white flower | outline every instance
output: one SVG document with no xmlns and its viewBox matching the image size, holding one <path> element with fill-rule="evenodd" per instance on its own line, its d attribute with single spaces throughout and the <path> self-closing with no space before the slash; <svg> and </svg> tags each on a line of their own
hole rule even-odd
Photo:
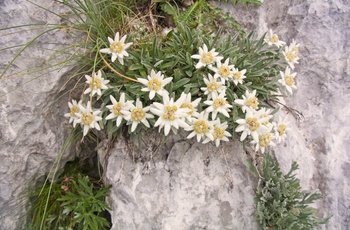
<svg viewBox="0 0 350 230">
<path fill-rule="evenodd" d="M 285 45 L 286 43 L 282 41 L 280 41 L 277 35 L 273 33 L 272 29 L 270 29 L 269 31 L 269 35 L 266 39 L 265 37 L 265 42 L 267 42 L 269 46 L 274 45 L 276 45 L 278 48 Z"/>
<path fill-rule="evenodd" d="M 273 142 L 274 136 L 271 132 L 272 128 L 272 126 L 270 126 L 264 132 L 259 135 L 259 137 L 258 141 L 254 140 L 251 143 L 256 145 L 255 151 L 257 151 L 260 149 L 263 154 L 268 146 L 275 146 L 275 143 Z"/>
<path fill-rule="evenodd" d="M 205 101 L 204 104 L 206 104 L 210 106 L 205 110 L 209 113 L 212 112 L 212 119 L 214 120 L 216 117 L 218 113 L 220 113 L 229 118 L 230 117 L 228 112 L 230 111 L 230 108 L 232 108 L 232 105 L 228 104 L 227 100 L 226 99 L 225 91 L 223 91 L 218 95 L 214 95 L 212 100 Z"/>
<path fill-rule="evenodd" d="M 156 73 L 155 72 L 152 68 L 150 76 L 149 74 L 148 76 L 148 80 L 143 78 L 137 78 L 137 80 L 141 83 L 147 87 L 141 89 L 141 91 L 147 92 L 151 92 L 149 94 L 149 98 L 152 99 L 153 99 L 156 93 L 160 95 L 161 96 L 163 96 L 168 93 L 164 88 L 165 85 L 172 81 L 173 78 L 172 77 L 166 78 L 164 80 L 164 76 L 160 71 Z"/>
<path fill-rule="evenodd" d="M 79 104 L 83 103 L 80 101 L 79 100 L 78 104 L 76 100 L 72 100 L 72 104 L 71 102 L 68 102 L 68 104 L 70 111 L 69 113 L 64 114 L 64 118 L 65 117 L 69 118 L 69 123 L 72 123 L 73 121 L 73 127 L 75 127 L 78 122 L 78 118 L 79 119 L 77 115 L 80 111 Z"/>
<path fill-rule="evenodd" d="M 191 100 L 191 93 L 185 93 L 183 91 L 180 97 L 181 99 L 182 97 L 182 101 L 181 108 L 186 108 L 188 109 L 187 116 L 184 118 L 190 122 L 192 122 L 192 118 L 194 117 L 198 117 L 199 113 L 197 111 L 197 107 L 199 103 L 201 100 L 201 98 L 197 98 L 196 100 L 192 101 Z"/>
<path fill-rule="evenodd" d="M 231 79 L 232 79 L 233 75 L 233 71 L 234 65 L 229 65 L 229 58 L 227 58 L 223 64 L 221 62 L 217 62 L 217 67 L 212 67 L 212 69 L 215 73 L 214 77 L 219 77 L 224 85 L 225 83 L 225 81 Z"/>
<path fill-rule="evenodd" d="M 282 119 L 280 116 L 278 122 L 274 124 L 275 137 L 278 143 L 283 142 L 286 137 L 286 131 L 290 130 L 289 126 L 289 122 L 287 121 L 287 117 L 284 117 L 286 118 L 282 120 Z"/>
<path fill-rule="evenodd" d="M 293 89 L 297 89 L 296 85 L 295 84 L 295 78 L 297 73 L 295 73 L 291 74 L 291 71 L 289 67 L 287 67 L 284 73 L 281 71 L 280 70 L 281 79 L 278 80 L 279 83 L 285 87 L 290 94 L 293 94 Z"/>
<path fill-rule="evenodd" d="M 240 141 L 243 141 L 249 135 L 251 135 L 254 141 L 258 142 L 260 134 L 265 132 L 268 128 L 262 124 L 267 121 L 268 121 L 269 117 L 265 117 L 261 118 L 261 112 L 251 109 L 248 108 L 245 115 L 245 119 L 237 119 L 236 121 L 239 125 L 235 130 L 235 132 L 242 132 L 240 139 Z"/>
<path fill-rule="evenodd" d="M 111 105 L 107 105 L 106 107 L 110 110 L 110 114 L 106 117 L 106 121 L 107 120 L 118 118 L 116 120 L 116 125 L 117 127 L 121 124 L 122 120 L 124 117 L 125 116 L 124 113 L 126 111 L 130 108 L 133 101 L 125 101 L 125 95 L 123 92 L 120 97 L 119 103 L 112 95 L 110 95 L 110 99 L 112 103 Z"/>
<path fill-rule="evenodd" d="M 93 72 L 91 78 L 89 75 L 85 75 L 87 85 L 88 83 L 89 85 L 89 86 L 84 92 L 84 94 L 87 94 L 91 92 L 92 96 L 93 96 L 96 94 L 100 96 L 101 96 L 101 91 L 102 89 L 106 89 L 109 88 L 105 85 L 109 83 L 109 80 L 104 80 L 106 79 L 102 78 L 101 70 L 100 69 L 97 73 Z"/>
<path fill-rule="evenodd" d="M 262 109 L 261 107 L 261 109 L 257 111 L 257 115 L 261 118 L 267 118 L 267 119 L 265 122 L 261 123 L 267 127 L 272 126 L 274 125 L 271 122 L 270 124 L 270 120 L 273 116 L 274 115 L 270 115 L 271 111 L 270 109 L 267 109 L 263 107 Z"/>
<path fill-rule="evenodd" d="M 123 66 L 124 64 L 123 58 L 128 56 L 128 54 L 126 50 L 128 48 L 133 44 L 131 43 L 125 43 L 126 35 L 124 35 L 119 41 L 119 32 L 117 32 L 115 36 L 114 41 L 112 38 L 108 37 L 108 40 L 110 44 L 110 47 L 108 48 L 101 49 L 100 52 L 103 53 L 112 54 L 111 61 L 114 62 L 118 57 L 118 60 Z"/>
<path fill-rule="evenodd" d="M 208 120 L 208 113 L 207 113 L 204 111 L 203 111 L 199 114 L 198 118 L 194 118 L 193 120 L 193 124 L 188 128 L 185 128 L 185 130 L 190 131 L 192 131 L 188 136 L 187 138 L 191 138 L 195 136 L 197 137 L 197 141 L 200 142 L 201 139 L 204 138 L 208 138 L 212 141 L 214 140 L 213 133 L 214 132 L 213 129 L 214 122 Z"/>
<path fill-rule="evenodd" d="M 195 65 L 196 69 L 198 69 L 206 66 L 211 67 L 213 63 L 221 61 L 222 58 L 223 60 L 223 57 L 217 55 L 220 53 L 216 52 L 215 53 L 215 49 L 208 51 L 206 44 L 204 44 L 202 49 L 200 46 L 199 50 L 199 54 L 192 55 L 191 57 L 195 59 L 199 59 L 199 62 Z"/>
<path fill-rule="evenodd" d="M 242 97 L 244 99 L 236 99 L 234 102 L 239 105 L 241 105 L 241 108 L 244 113 L 248 108 L 253 109 L 257 109 L 259 104 L 258 100 L 256 96 L 256 90 L 254 90 L 251 92 L 250 93 L 247 89 L 244 96 L 243 94 Z"/>
<path fill-rule="evenodd" d="M 102 120 L 102 117 L 100 116 L 101 112 L 100 110 L 93 110 L 91 107 L 91 101 L 87 102 L 87 106 L 85 108 L 82 104 L 78 104 L 78 105 L 80 109 L 80 113 L 75 114 L 80 118 L 77 121 L 77 122 L 82 124 L 83 128 L 83 136 L 85 136 L 88 132 L 90 128 L 94 128 L 98 130 L 100 130 L 100 125 L 99 127 L 98 121 Z"/>
<path fill-rule="evenodd" d="M 201 87 L 201 90 L 205 92 L 203 93 L 206 95 L 208 95 L 208 99 L 210 99 L 215 95 L 217 95 L 223 91 L 227 87 L 224 87 L 222 82 L 221 81 L 217 81 L 218 79 L 218 78 L 214 76 L 214 77 L 210 74 L 208 74 L 208 78 L 205 78 L 203 79 L 205 84 L 206 84 L 206 87 Z"/>
<path fill-rule="evenodd" d="M 293 54 L 295 57 L 299 57 L 299 50 L 300 44 L 296 44 L 295 40 L 293 38 L 292 42 L 289 47 L 290 49 L 291 51 L 292 49 Z"/>
<path fill-rule="evenodd" d="M 240 71 L 239 70 L 238 68 L 234 68 L 233 71 L 233 81 L 235 85 L 242 84 L 243 84 L 243 79 L 245 79 L 246 78 L 245 73 L 246 73 L 246 69 L 244 69 Z"/>
<path fill-rule="evenodd" d="M 173 98 L 169 99 L 169 97 L 166 93 L 163 97 L 163 104 L 156 102 L 153 103 L 153 107 L 149 108 L 151 112 L 159 117 L 154 126 L 156 127 L 159 126 L 159 130 L 163 128 L 164 126 L 164 134 L 167 136 L 169 133 L 171 128 L 174 127 L 177 131 L 180 127 L 184 128 L 188 128 L 190 126 L 182 119 L 186 116 L 189 109 L 185 108 L 181 108 L 181 106 L 183 102 L 183 98 L 180 97 L 175 103 Z"/>
<path fill-rule="evenodd" d="M 220 141 L 229 141 L 228 137 L 231 137 L 231 134 L 227 131 L 226 130 L 228 126 L 227 122 L 221 123 L 219 119 L 218 119 L 214 121 L 214 128 L 213 126 L 214 132 L 212 133 L 216 146 L 218 147 L 220 143 Z M 206 138 L 203 142 L 204 144 L 210 141 L 212 141 L 208 138 Z"/>
<path fill-rule="evenodd" d="M 300 44 L 296 45 L 293 39 L 294 44 L 293 42 L 290 46 L 287 46 L 285 47 L 285 51 L 282 52 L 285 58 L 291 69 L 293 69 L 295 68 L 294 64 L 297 64 L 299 59 L 299 45 Z"/>
<path fill-rule="evenodd" d="M 124 111 L 125 116 L 124 119 L 128 121 L 127 124 L 132 124 L 131 128 L 131 132 L 134 132 L 138 124 L 142 123 L 147 127 L 149 128 L 150 127 L 149 123 L 147 119 L 150 119 L 155 117 L 151 114 L 147 113 L 150 109 L 150 107 L 148 106 L 143 108 L 142 102 L 138 99 L 137 99 L 136 103 L 136 107 L 134 104 L 130 104 L 130 108 L 128 111 Z"/>
</svg>

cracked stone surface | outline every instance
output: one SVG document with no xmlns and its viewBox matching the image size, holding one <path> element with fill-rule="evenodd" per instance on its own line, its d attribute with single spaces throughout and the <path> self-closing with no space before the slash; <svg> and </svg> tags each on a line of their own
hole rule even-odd
<svg viewBox="0 0 350 230">
<path fill-rule="evenodd" d="M 124 141 L 119 141 L 112 151 L 108 161 L 106 175 L 107 183 L 112 184 L 113 188 L 108 200 L 113 209 L 111 213 L 113 220 L 113 229 L 228 229 L 258 229 L 254 214 L 255 207 L 253 199 L 256 186 L 256 181 L 250 174 L 245 162 L 248 158 L 239 141 L 225 144 L 219 149 L 212 145 L 204 145 L 185 140 L 179 140 L 172 143 L 168 143 L 154 156 L 147 161 L 135 163 L 130 155 L 130 151 Z M 104 156 L 102 147 L 99 154 Z"/>
<path fill-rule="evenodd" d="M 349 28 L 350 16 L 350 3 L 346 0 L 265 0 L 263 7 L 255 8 L 217 4 L 237 18 L 248 31 L 255 29 L 260 36 L 271 28 L 278 34 L 280 38 L 289 44 L 294 37 L 301 45 L 300 49 L 301 59 L 300 63 L 296 68 L 298 89 L 292 97 L 285 98 L 287 105 L 301 112 L 304 116 L 298 121 L 291 114 L 284 111 L 290 119 L 292 129 L 285 143 L 276 148 L 275 154 L 285 172 L 289 170 L 292 160 L 298 161 L 300 167 L 298 176 L 301 180 L 303 188 L 312 190 L 317 189 L 326 197 L 314 206 L 320 209 L 320 216 L 334 214 L 329 223 L 319 229 L 344 230 L 350 229 L 350 215 L 348 211 L 350 207 L 350 109 L 349 105 L 350 95 L 350 32 Z M 112 213 L 113 229 L 259 229 L 253 214 L 254 210 L 253 195 L 256 181 L 252 178 L 245 165 L 246 156 L 237 142 L 230 143 L 223 145 L 223 152 L 209 145 L 206 146 L 179 138 L 171 140 L 152 158 L 148 155 L 142 162 L 134 163 L 127 145 L 122 139 L 112 148 L 106 171 L 107 182 L 113 185 L 111 195 L 108 199 L 113 209 Z M 29 72 L 35 67 L 46 67 L 50 51 L 37 44 L 26 51 L 0 81 L 0 229 L 9 230 L 20 229 L 20 218 L 19 199 L 29 186 L 34 184 L 47 173 L 59 150 L 64 139 L 66 120 L 62 117 L 67 108 L 67 98 L 56 99 L 65 80 L 67 68 L 57 72 L 47 71 L 40 77 Z M 18 24 L 56 22 L 54 17 L 42 12 L 25 0 L 2 0 L 0 4 L 0 28 Z M 25 31 L 20 35 L 2 36 L 7 31 L 1 31 L 0 48 L 23 43 L 34 36 L 37 31 Z M 16 49 L 0 51 L 0 72 L 6 65 L 16 52 Z M 66 34 L 61 31 L 48 34 L 45 39 L 54 41 L 66 39 Z M 37 0 L 37 4 L 51 7 L 59 12 L 64 10 L 46 0 Z M 103 158 L 103 146 L 99 152 Z"/>
<path fill-rule="evenodd" d="M 48 58 L 53 53 L 51 45 L 42 45 L 47 42 L 55 43 L 57 38 L 64 42 L 65 33 L 56 31 L 46 35 L 22 53 L 0 80 L 0 190 L 0 229 L 7 230 L 22 229 L 23 217 L 26 208 L 24 204 L 29 191 L 35 186 L 38 181 L 42 181 L 49 171 L 61 148 L 67 131 L 66 122 L 63 116 L 67 106 L 67 97 L 59 98 L 60 89 L 68 77 L 64 75 L 69 68 L 64 68 L 59 71 L 50 69 Z M 0 2 L 0 28 L 4 28 L 31 23 L 57 23 L 57 18 L 42 11 L 27 1 L 17 0 L 18 1 L 6 0 Z M 0 49 L 26 43 L 37 34 L 39 30 L 26 30 L 19 34 L 13 29 L 0 31 Z M 20 48 L 14 48 L 0 51 L 0 73 L 4 70 L 7 65 Z M 59 13 L 61 8 L 50 1 L 41 0 L 35 2 Z M 31 73 L 34 69 L 46 69 L 39 73 Z M 67 160 L 66 155 L 61 162 Z"/>
</svg>

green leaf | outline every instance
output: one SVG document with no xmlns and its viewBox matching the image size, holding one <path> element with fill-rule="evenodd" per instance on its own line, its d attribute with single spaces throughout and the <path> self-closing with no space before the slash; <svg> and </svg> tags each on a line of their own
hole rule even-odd
<svg viewBox="0 0 350 230">
<path fill-rule="evenodd" d="M 176 90 L 186 84 L 192 80 L 188 78 L 184 78 L 182 79 L 181 79 L 178 81 L 174 83 L 173 90 Z"/>
</svg>

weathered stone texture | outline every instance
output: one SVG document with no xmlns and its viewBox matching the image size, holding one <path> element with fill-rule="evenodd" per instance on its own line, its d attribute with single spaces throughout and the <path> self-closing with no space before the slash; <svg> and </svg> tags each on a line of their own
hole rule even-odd
<svg viewBox="0 0 350 230">
<path fill-rule="evenodd" d="M 113 219 L 113 229 L 219 229 L 241 229 L 254 230 L 258 228 L 256 220 L 254 216 L 255 206 L 253 199 L 256 186 L 256 182 L 250 173 L 245 163 L 248 158 L 240 143 L 234 142 L 222 145 L 220 149 L 210 145 L 204 145 L 185 140 L 165 144 L 170 147 L 161 149 L 150 161 L 134 163 L 131 157 L 130 152 L 123 141 L 117 143 L 109 158 L 106 175 L 107 183 L 114 185 L 108 200 L 113 208 L 111 212 Z M 104 155 L 101 147 L 100 154 Z"/>
<path fill-rule="evenodd" d="M 292 129 L 286 142 L 276 148 L 275 154 L 285 172 L 289 169 L 293 159 L 300 164 L 299 177 L 305 189 L 319 189 L 325 197 L 323 201 L 316 204 L 322 216 L 332 213 L 334 215 L 328 224 L 319 229 L 350 229 L 350 215 L 348 211 L 350 207 L 350 135 L 350 109 L 348 105 L 350 98 L 350 32 L 349 28 L 350 16 L 350 3 L 346 0 L 293 0 L 289 1 L 273 0 L 265 0 L 263 7 L 255 8 L 217 4 L 233 14 L 249 30 L 255 29 L 261 35 L 271 28 L 280 35 L 281 39 L 289 43 L 294 38 L 301 43 L 300 51 L 301 57 L 300 63 L 296 68 L 298 89 L 293 96 L 285 99 L 287 105 L 301 112 L 304 116 L 298 121 L 289 113 Z M 209 145 L 203 145 L 179 138 L 170 142 L 161 150 L 158 157 L 149 157 L 141 163 L 133 163 L 122 141 L 116 144 L 111 153 L 106 171 L 107 181 L 113 185 L 111 195 L 108 199 L 113 209 L 112 213 L 113 229 L 258 229 L 253 213 L 254 209 L 253 197 L 256 184 L 244 163 L 247 157 L 237 142 L 223 145 L 223 152 Z M 44 71 L 42 77 L 29 72 L 34 68 L 47 66 L 47 60 L 52 51 L 43 48 L 42 44 L 37 44 L 27 50 L 0 81 L 0 220 L 0 229 L 11 230 L 19 226 L 17 207 L 20 194 L 48 171 L 60 148 L 64 137 L 66 120 L 62 117 L 67 108 L 66 99 L 57 100 L 57 95 L 64 80 L 65 68 L 59 72 Z M 0 1 L 0 28 L 19 24 L 57 22 L 57 18 L 41 11 L 26 1 L 19 0 L 15 1 Z M 9 31 L 1 31 L 0 48 L 0 71 L 19 49 L 1 50 L 3 48 L 28 41 L 38 31 L 25 31 L 20 34 L 2 36 Z M 67 37 L 64 31 L 56 31 L 45 36 L 44 41 L 61 41 Z M 35 2 L 60 12 L 64 9 L 48 0 L 41 0 Z M 103 155 L 102 147 L 99 154 Z M 53 45 L 46 45 L 48 49 Z"/>
<path fill-rule="evenodd" d="M 23 205 L 28 193 L 28 187 L 33 188 L 37 181 L 43 178 L 48 172 L 59 152 L 63 142 L 66 130 L 64 125 L 66 121 L 63 117 L 67 104 L 67 97 L 58 99 L 60 89 L 66 79 L 62 76 L 68 69 L 64 68 L 59 71 L 48 68 L 51 63 L 48 59 L 54 53 L 51 49 L 55 46 L 42 43 L 57 43 L 58 39 L 62 40 L 65 35 L 64 31 L 56 31 L 45 35 L 22 53 L 7 72 L 0 80 L 0 160 L 0 229 L 7 230 L 22 229 L 21 224 L 25 218 L 20 218 L 26 209 Z M 58 22 L 58 18 L 46 13 L 27 1 L 18 1 L 6 0 L 0 2 L 0 28 L 5 28 L 17 25 Z M 0 31 L 0 49 L 26 43 L 42 30 L 36 30 L 26 27 L 22 33 L 13 33 L 19 29 L 6 30 Z M 20 49 L 20 48 L 14 48 L 0 51 L 0 73 Z M 43 0 L 35 2 L 58 12 L 62 9 L 51 1 Z M 31 73 L 34 69 L 47 68 L 39 73 Z"/>
</svg>

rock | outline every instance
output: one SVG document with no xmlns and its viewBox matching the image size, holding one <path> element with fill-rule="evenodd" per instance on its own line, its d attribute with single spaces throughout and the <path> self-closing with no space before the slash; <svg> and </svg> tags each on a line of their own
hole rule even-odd
<svg viewBox="0 0 350 230">
<path fill-rule="evenodd" d="M 65 67 L 59 71 L 49 67 L 48 57 L 53 54 L 52 47 L 43 43 L 54 43 L 60 38 L 65 36 L 63 31 L 55 31 L 45 36 L 23 52 L 4 76 L 0 80 L 0 157 L 1 161 L 0 168 L 0 229 L 4 230 L 23 229 L 21 225 L 24 220 L 23 215 L 26 209 L 25 204 L 26 198 L 38 181 L 43 181 L 45 173 L 47 175 L 61 148 L 67 132 L 66 120 L 63 115 L 67 109 L 67 96 L 59 98 L 60 90 L 67 78 L 63 75 L 69 70 Z M 0 29 L 16 25 L 35 23 L 47 23 L 58 22 L 58 18 L 46 13 L 27 1 L 16 1 L 6 0 L 0 2 Z M 26 43 L 37 34 L 39 30 L 32 30 L 6 35 L 15 31 L 15 29 L 1 31 L 0 47 L 3 48 Z M 1 72 L 19 50 L 19 48 L 1 50 L 0 60 Z M 42 0 L 35 3 L 59 11 L 60 7 L 47 0 Z M 45 69 L 37 73 L 30 72 L 40 68 Z M 62 159 L 63 164 L 67 159 L 67 153 Z"/>
<path fill-rule="evenodd" d="M 271 28 L 288 44 L 294 37 L 300 44 L 301 62 L 296 68 L 298 89 L 292 96 L 285 99 L 286 105 L 303 113 L 302 119 L 295 119 L 287 109 L 281 111 L 290 117 L 291 130 L 285 143 L 276 147 L 275 154 L 284 172 L 288 171 L 293 160 L 297 161 L 300 167 L 298 176 L 301 180 L 303 188 L 311 190 L 319 189 L 326 199 L 315 204 L 320 210 L 319 216 L 334 214 L 328 224 L 319 229 L 350 229 L 350 158 L 350 120 L 350 109 L 348 105 L 350 98 L 350 38 L 349 24 L 350 18 L 350 6 L 347 0 L 293 0 L 289 1 L 265 0 L 263 6 L 255 8 L 216 3 L 233 14 L 248 31 L 255 29 L 259 36 Z M 106 168 L 106 181 L 113 185 L 109 201 L 112 207 L 113 229 L 258 229 L 254 214 L 254 192 L 256 184 L 245 164 L 247 157 L 239 143 L 234 142 L 223 144 L 223 152 L 210 145 L 203 145 L 178 137 L 172 137 L 156 155 L 144 151 L 131 157 L 129 146 L 122 138 L 110 152 L 104 152 L 103 146 L 99 150 L 101 159 L 109 158 Z M 40 74 L 30 73 L 32 69 L 49 67 L 47 60 L 52 53 L 53 45 L 43 44 L 44 41 L 62 41 L 68 37 L 65 31 L 55 31 L 46 35 L 23 53 L 0 81 L 0 183 L 0 230 L 22 229 L 20 216 L 27 210 L 21 206 L 21 200 L 35 183 L 47 174 L 63 143 L 68 126 L 63 114 L 67 111 L 67 97 L 57 97 L 63 84 L 68 79 L 67 67 L 59 71 L 47 70 Z M 59 19 L 40 10 L 25 0 L 2 0 L 0 4 L 1 28 L 17 24 L 40 23 L 56 23 Z M 35 34 L 35 30 L 4 36 L 9 31 L 1 31 L 0 48 L 26 43 Z M 1 50 L 0 65 L 2 71 L 19 48 Z M 47 0 L 39 0 L 34 3 L 48 7 L 56 12 L 65 12 L 60 6 Z M 62 162 L 68 160 L 66 155 Z"/>
<path fill-rule="evenodd" d="M 229 4 L 215 3 L 232 14 L 249 31 L 255 29 L 260 37 L 270 28 L 289 44 L 293 38 L 300 44 L 301 59 L 295 70 L 298 74 L 296 79 L 298 90 L 285 100 L 288 107 L 299 111 L 304 115 L 299 118 L 286 109 L 281 109 L 281 116 L 289 116 L 291 129 L 285 143 L 278 146 L 274 152 L 284 172 L 288 171 L 293 160 L 298 162 L 300 170 L 298 175 L 305 190 L 319 190 L 325 198 L 314 205 L 319 211 L 319 217 L 334 214 L 327 225 L 323 225 L 318 229 L 350 229 L 350 215 L 348 211 L 350 206 L 349 153 L 350 147 L 349 132 L 350 127 L 348 102 L 350 98 L 349 90 L 350 58 L 350 33 L 348 26 L 350 19 L 350 6 L 348 2 L 340 0 L 325 1 L 301 0 L 286 1 L 272 0 L 265 0 L 263 6 L 258 8 L 249 8 L 238 5 L 233 7 Z M 224 178 L 228 176 L 224 171 L 227 166 L 220 154 L 211 154 L 209 166 L 202 163 L 208 155 L 206 147 L 186 141 L 175 143 L 168 151 L 170 159 L 154 161 L 149 174 L 142 175 L 143 164 L 139 163 L 131 163 L 127 153 L 112 150 L 110 161 L 106 169 L 108 181 L 113 185 L 111 197 L 109 201 L 113 209 L 112 213 L 113 229 L 139 229 L 141 223 L 143 229 L 173 229 L 258 229 L 253 214 L 254 183 L 244 165 L 244 153 L 239 154 L 233 159 L 228 155 L 229 165 L 233 164 L 231 174 L 235 187 L 231 192 L 232 196 L 226 195 L 228 183 Z M 225 152 L 236 151 L 241 147 L 234 142 L 224 146 Z M 218 152 L 216 148 L 208 147 L 210 152 Z M 203 195 L 203 190 L 208 191 L 210 196 Z M 216 192 L 221 183 L 222 188 Z M 238 212 L 246 207 L 243 213 Z M 232 197 L 239 198 L 232 201 Z M 219 210 L 226 210 L 222 214 Z M 242 192 L 246 188 L 248 192 Z"/>
<path fill-rule="evenodd" d="M 130 151 L 124 141 L 118 142 L 111 151 L 106 169 L 107 183 L 113 185 L 108 201 L 112 208 L 111 212 L 113 225 L 112 230 L 123 229 L 220 229 L 239 229 L 256 230 L 258 226 L 254 215 L 255 207 L 254 198 L 256 182 L 250 173 L 246 164 L 247 156 L 239 142 L 235 142 L 224 144 L 219 149 L 212 145 L 205 145 L 185 140 L 170 141 L 152 158 L 144 162 L 133 162 Z M 99 153 L 102 158 L 105 154 L 101 147 Z"/>
</svg>

